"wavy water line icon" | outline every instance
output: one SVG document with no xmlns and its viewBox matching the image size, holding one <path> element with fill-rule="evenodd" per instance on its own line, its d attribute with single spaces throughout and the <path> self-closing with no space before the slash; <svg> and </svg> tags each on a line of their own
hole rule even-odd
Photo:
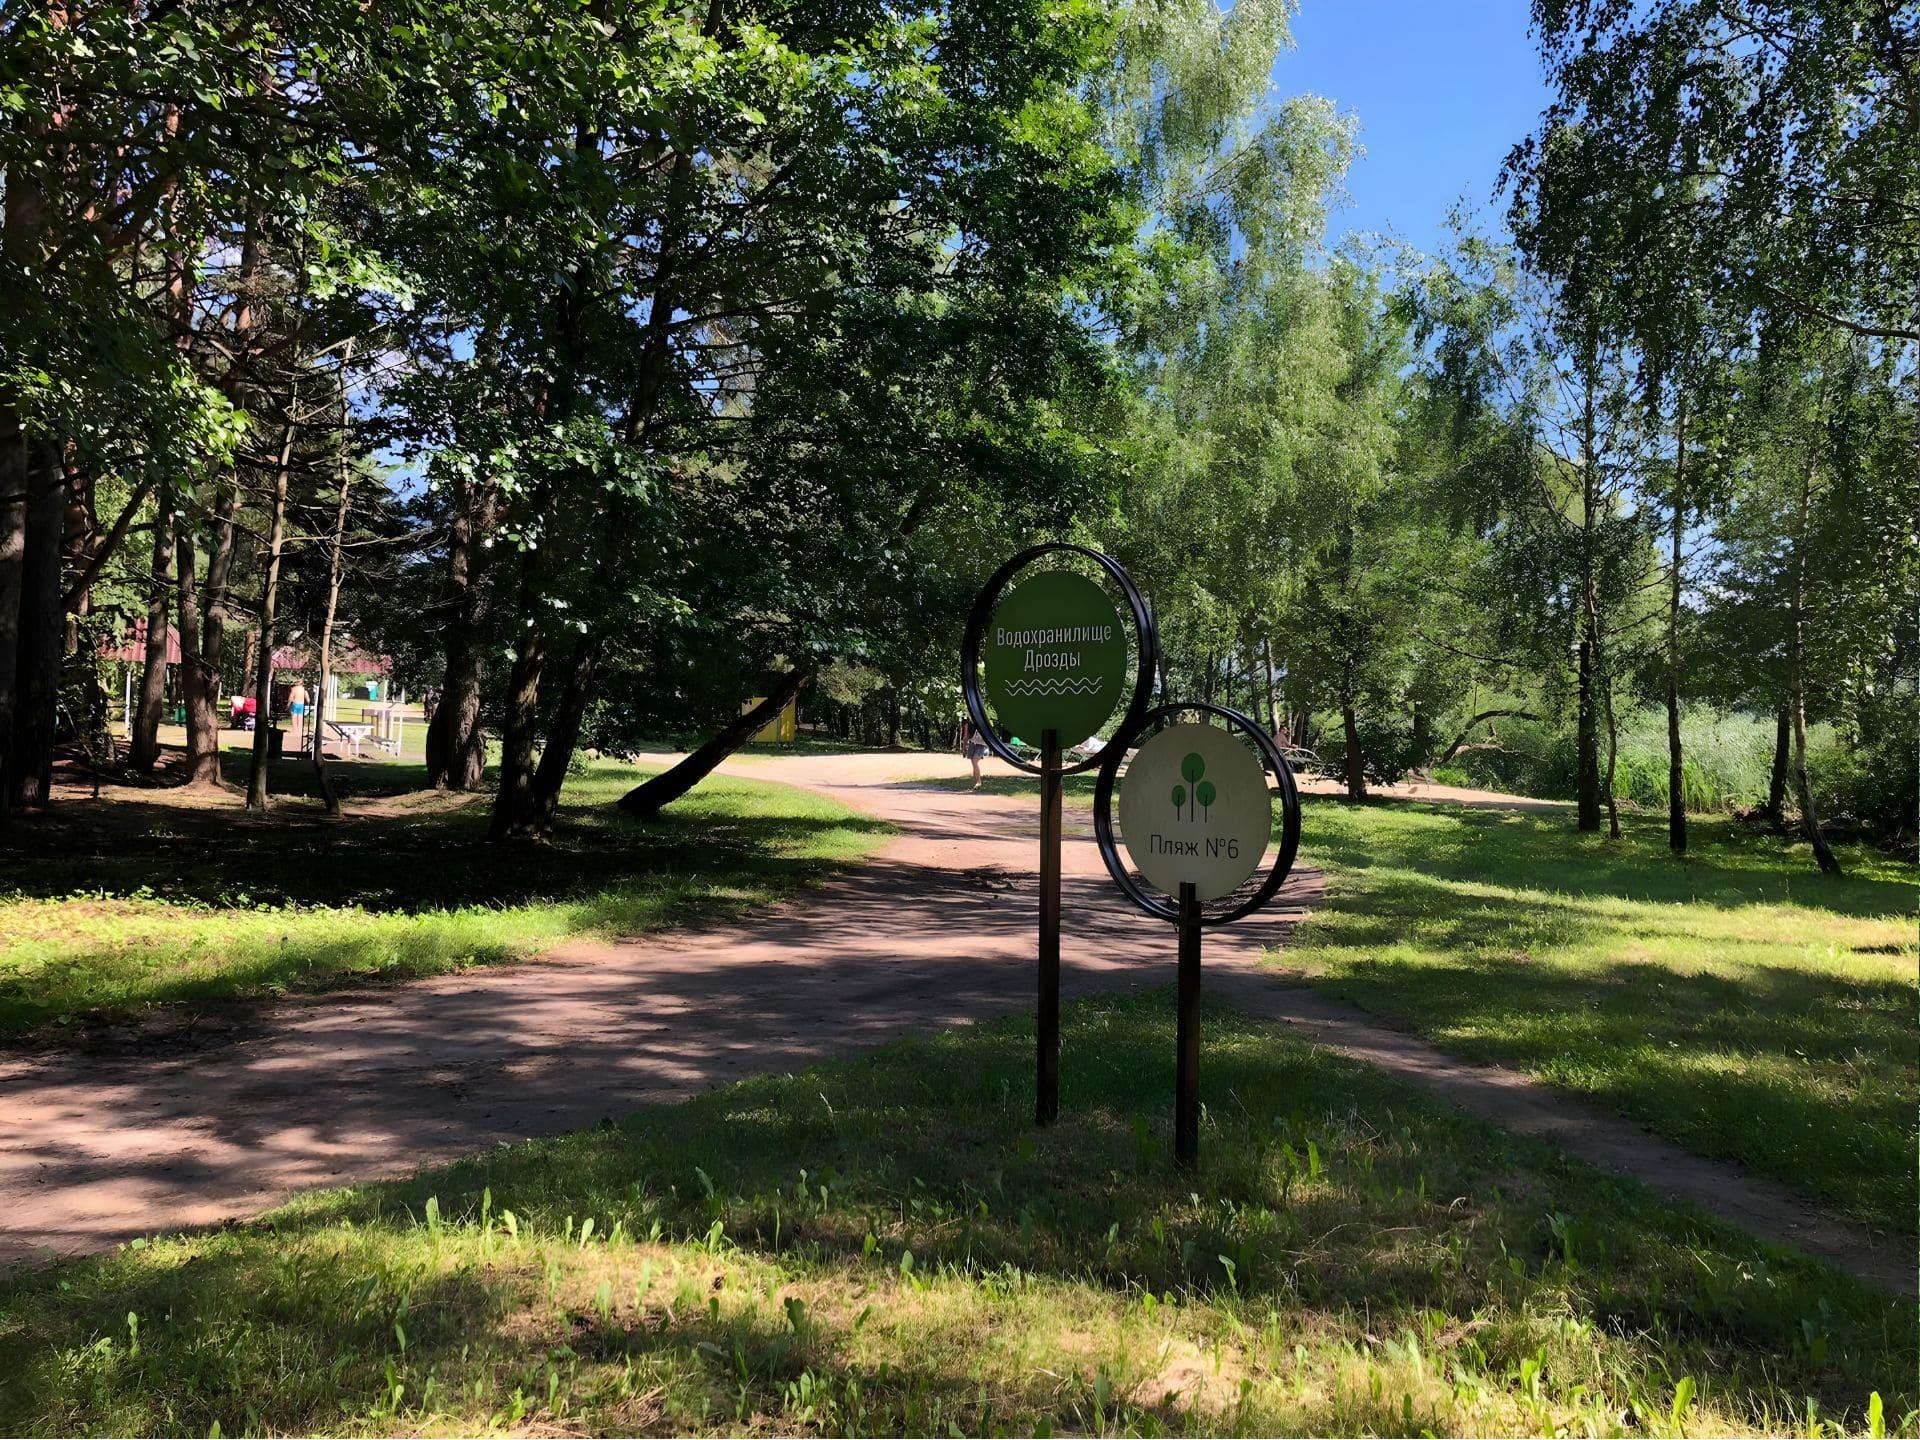
<svg viewBox="0 0 1920 1440">
<path fill-rule="evenodd" d="M 1097 677 L 1066 677 L 1062 676 L 1007 680 L 1004 684 L 1005 691 L 1010 697 L 1027 698 L 1038 696 L 1095 695 L 1104 688 L 1105 682 Z"/>
</svg>

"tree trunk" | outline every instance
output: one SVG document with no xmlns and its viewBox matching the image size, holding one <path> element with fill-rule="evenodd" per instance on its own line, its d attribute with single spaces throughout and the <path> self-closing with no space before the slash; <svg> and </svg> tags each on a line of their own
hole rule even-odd
<svg viewBox="0 0 1920 1440">
<path fill-rule="evenodd" d="M 579 736 L 586 708 L 590 702 L 603 642 L 591 636 L 582 638 L 574 651 L 563 693 L 548 728 L 547 737 L 533 781 L 533 830 L 542 837 L 550 834 L 561 792 Z"/>
<path fill-rule="evenodd" d="M 1687 820 L 1681 726 L 1681 678 L 1680 617 L 1683 574 L 1686 506 L 1685 481 L 1687 407 L 1684 390 L 1677 403 L 1676 448 L 1674 488 L 1671 504 L 1671 558 L 1668 615 L 1666 697 L 1669 762 L 1669 845 L 1674 854 L 1685 854 L 1688 846 Z"/>
<path fill-rule="evenodd" d="M 642 818 L 650 818 L 666 805 L 682 797 L 775 716 L 797 695 L 806 677 L 798 667 L 777 679 L 766 698 L 738 717 L 683 760 L 630 790 L 618 803 L 623 810 Z"/>
<path fill-rule="evenodd" d="M 91 613 L 92 581 L 80 578 L 87 574 L 90 550 L 105 538 L 98 533 L 94 477 L 91 471 L 69 460 L 64 468 L 60 603 L 63 622 L 62 655 L 72 661 L 80 647 L 80 621 Z M 90 754 L 93 739 L 89 736 L 86 742 Z"/>
<path fill-rule="evenodd" d="M 10 772 L 16 705 L 15 686 L 19 652 L 21 599 L 27 544 L 27 519 L 29 511 L 30 467 L 28 456 L 30 443 L 10 409 L 0 409 L 0 778 Z M 0 802 L 4 802 L 4 791 L 0 788 Z"/>
<path fill-rule="evenodd" d="M 1605 684 L 1604 699 L 1604 715 L 1607 733 L 1607 757 L 1603 790 L 1607 812 L 1609 838 L 1617 840 L 1621 838 L 1615 783 L 1617 770 L 1618 736 L 1616 716 L 1613 703 L 1611 680 Z"/>
<path fill-rule="evenodd" d="M 1818 868 L 1825 873 L 1837 875 L 1841 873 L 1841 867 L 1821 829 L 1806 764 L 1804 689 L 1796 683 L 1792 709 L 1794 782 L 1804 830 L 1812 847 Z"/>
<path fill-rule="evenodd" d="M 165 706 L 169 615 L 176 584 L 177 495 L 171 483 L 163 480 L 157 490 L 147 620 L 147 638 L 139 704 L 131 744 L 131 763 L 137 771 L 150 772 L 159 760 L 158 729 Z M 186 257 L 180 250 L 169 248 L 164 260 L 169 318 L 174 328 L 174 343 L 184 352 L 191 352 L 192 296 L 187 279 Z M 170 235 L 180 234 L 178 181 L 170 179 L 166 186 L 166 228 Z M 178 134 L 179 105 L 169 103 L 164 109 L 164 126 L 169 138 Z M 183 640 L 182 671 L 186 668 Z"/>
<path fill-rule="evenodd" d="M 210 682 L 201 653 L 202 621 L 197 573 L 198 558 L 191 525 L 181 525 L 176 534 L 178 615 L 177 626 L 181 656 L 179 679 L 187 735 L 186 784 L 216 787 L 224 783 L 219 772 L 217 744 L 209 746 L 208 736 L 215 733 L 211 711 Z"/>
<path fill-rule="evenodd" d="M 1268 724 L 1269 734 L 1277 738 L 1282 733 L 1282 716 L 1280 700 L 1276 688 L 1270 638 L 1262 636 L 1261 645 L 1266 701 L 1261 714 Z"/>
<path fill-rule="evenodd" d="M 208 556 L 205 586 L 200 595 L 201 619 L 197 666 L 198 694 L 189 687 L 187 697 L 188 746 L 186 784 L 190 786 L 226 786 L 220 767 L 220 716 L 218 711 L 223 645 L 230 595 L 230 582 L 237 535 L 236 517 L 238 506 L 237 480 L 230 480 L 217 506 L 212 532 L 213 542 Z M 269 714 L 256 715 L 256 727 L 269 723 Z"/>
<path fill-rule="evenodd" d="M 6 801 L 8 810 L 44 808 L 51 800 L 52 766 L 62 664 L 65 651 L 64 607 L 60 582 L 62 547 L 65 529 L 66 488 L 58 457 L 50 442 L 29 444 L 32 469 L 19 602 L 12 742 L 7 756 Z"/>
<path fill-rule="evenodd" d="M 1599 510 L 1595 469 L 1598 441 L 1594 394 L 1595 353 L 1589 340 L 1583 370 L 1581 522 L 1579 532 L 1580 551 L 1577 704 L 1577 830 L 1589 833 L 1600 830 L 1602 797 L 1598 751 L 1598 695 L 1602 677 L 1596 673 L 1601 661 L 1601 623 L 1599 613 L 1598 578 L 1595 569 L 1595 532 Z"/>
<path fill-rule="evenodd" d="M 163 486 L 157 500 L 152 551 L 144 666 L 130 746 L 130 763 L 139 772 L 150 772 L 158 760 L 159 748 L 157 734 L 165 701 L 169 609 L 174 587 L 174 542 L 171 489 Z"/>
<path fill-rule="evenodd" d="M 329 550 L 328 587 L 318 653 L 318 673 L 309 721 L 315 777 L 328 816 L 338 817 L 341 805 L 324 754 L 325 701 L 330 681 L 332 640 L 343 575 L 343 548 L 353 471 L 347 456 L 347 431 L 348 415 L 345 374 L 353 346 L 350 341 L 340 371 L 341 428 L 336 453 L 338 484 L 336 519 Z"/>
<path fill-rule="evenodd" d="M 1344 766 L 1346 778 L 1347 798 L 1352 801 L 1364 801 L 1366 797 L 1366 786 L 1364 768 L 1364 756 L 1358 731 L 1356 712 L 1351 700 L 1346 700 L 1341 708 L 1344 737 Z"/>
<path fill-rule="evenodd" d="M 1802 824 L 1821 872 L 1839 875 L 1841 868 L 1821 828 L 1806 766 L 1805 603 L 1807 571 L 1807 537 L 1813 474 L 1817 460 L 1817 435 L 1809 441 L 1809 457 L 1803 471 L 1793 555 L 1789 641 L 1790 708 L 1794 742 L 1793 757 L 1794 782 Z"/>
<path fill-rule="evenodd" d="M 547 654 L 545 639 L 534 626 L 524 628 L 516 645 L 514 662 L 509 675 L 505 709 L 499 784 L 490 825 L 490 838 L 497 839 L 532 834 L 534 815 L 534 745 L 540 685 Z"/>
<path fill-rule="evenodd" d="M 214 510 L 204 589 L 199 598 L 201 614 L 195 664 L 186 669 L 187 760 L 185 782 L 188 787 L 226 787 L 220 767 L 220 720 L 218 709 L 224 631 L 227 618 L 240 486 L 238 474 L 228 475 Z M 259 264 L 259 216 L 249 209 L 239 259 L 237 288 L 239 297 L 230 344 L 237 363 L 228 385 L 229 395 L 243 409 L 248 408 L 245 382 L 254 358 L 254 286 Z M 256 732 L 271 721 L 269 713 L 255 716 Z M 183 654 L 188 641 L 182 621 Z"/>
<path fill-rule="evenodd" d="M 1792 746 L 1791 707 L 1789 701 L 1783 699 L 1778 708 L 1775 751 L 1770 772 L 1766 811 L 1773 824 L 1784 829 L 1786 791 Z"/>
<path fill-rule="evenodd" d="M 1584 833 L 1601 829 L 1601 790 L 1598 751 L 1599 746 L 1591 643 L 1583 638 L 1578 647 L 1577 738 L 1577 828 Z"/>
<path fill-rule="evenodd" d="M 19 711 L 18 675 L 21 658 L 23 593 L 27 580 L 29 516 L 34 493 L 37 441 L 24 430 L 14 396 L 0 389 L 0 810 L 4 810 L 13 769 Z M 7 169 L 4 210 L 0 215 L 0 249 L 11 272 L 25 280 L 44 270 L 47 248 L 47 208 L 42 165 L 22 158 Z M 0 320 L 11 345 L 22 308 L 17 299 L 25 293 L 13 284 L 0 289 Z M 43 157 L 52 146 L 45 121 L 34 124 L 30 147 Z M 49 17 L 56 25 L 64 23 L 64 13 Z"/>
<path fill-rule="evenodd" d="M 476 788 L 483 778 L 486 756 L 485 736 L 481 724 L 484 667 L 481 634 L 486 614 L 485 588 L 476 570 L 491 504 L 471 487 L 465 487 L 452 519 L 449 547 L 444 683 L 426 737 L 427 779 L 433 788 L 464 792 Z"/>
<path fill-rule="evenodd" d="M 258 657 L 254 678 L 256 721 L 246 803 L 247 809 L 262 812 L 267 809 L 274 642 L 279 579 L 281 570 L 290 467 L 295 428 L 291 417 L 297 406 L 297 390 L 288 397 L 288 413 L 274 475 L 266 566 L 260 599 Z"/>
</svg>

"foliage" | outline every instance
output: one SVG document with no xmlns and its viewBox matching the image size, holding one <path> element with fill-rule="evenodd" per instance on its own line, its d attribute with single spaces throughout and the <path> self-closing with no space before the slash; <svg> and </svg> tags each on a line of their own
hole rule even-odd
<svg viewBox="0 0 1920 1440">
<path fill-rule="evenodd" d="M 1736 329 L 1837 325 L 1886 338 L 1916 339 L 1913 300 L 1920 278 L 1915 206 L 1920 182 L 1920 19 L 1909 8 L 1848 0 L 1791 0 L 1755 7 L 1714 0 L 1659 0 L 1645 5 L 1602 0 L 1534 0 L 1533 21 L 1556 93 L 1535 134 L 1513 152 L 1514 218 L 1520 241 L 1554 273 L 1583 275 L 1579 284 L 1628 317 L 1643 346 L 1654 353 L 1699 300 Z"/>
</svg>

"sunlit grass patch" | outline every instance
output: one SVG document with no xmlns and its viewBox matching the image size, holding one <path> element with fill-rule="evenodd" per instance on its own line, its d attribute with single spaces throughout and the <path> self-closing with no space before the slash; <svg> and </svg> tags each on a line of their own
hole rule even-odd
<svg viewBox="0 0 1920 1440">
<path fill-rule="evenodd" d="M 1308 801 L 1301 856 L 1329 873 L 1329 898 L 1272 962 L 1304 973 L 1339 994 L 1462 1053 L 1516 1064 L 1553 1083 L 1594 1097 L 1699 1153 L 1737 1161 L 1905 1237 L 1913 1232 L 1915 1111 L 1920 1099 L 1920 1032 L 1916 1031 L 1915 873 L 1911 866 L 1862 846 L 1842 851 L 1849 873 L 1837 879 L 1814 873 L 1802 848 L 1721 820 L 1694 817 L 1692 855 L 1680 860 L 1667 850 L 1664 822 L 1632 818 L 1621 842 L 1575 833 L 1564 819 L 1516 812 L 1398 804 L 1359 806 Z"/>
<path fill-rule="evenodd" d="M 253 1227 L 155 1242 L 26 1277 L 0 1296 L 0 1431 L 38 1433 L 615 1431 L 894 1433 L 1803 1433 L 1812 1427 L 1912 1426 L 1914 1309 L 1436 1105 L 1362 1067 L 1301 1046 L 1277 1027 L 1216 1010 L 1207 1015 L 1202 1171 L 1170 1169 L 1171 996 L 1069 1006 L 1061 1125 L 1031 1130 L 1031 1027 L 1017 1022 L 897 1043 L 863 1059 L 745 1083 L 609 1127 L 493 1153 L 403 1184 L 311 1195 Z"/>
<path fill-rule="evenodd" d="M 597 762 L 567 786 L 562 823 L 546 846 L 487 844 L 485 796 L 466 804 L 413 806 L 408 795 L 337 822 L 322 822 L 295 798 L 270 822 L 248 821 L 234 804 L 172 808 L 165 792 L 76 807 L 76 818 L 9 863 L 10 894 L 0 895 L 0 1036 L 72 1019 L 120 1017 L 153 1005 L 195 1005 L 381 979 L 408 978 L 523 958 L 570 936 L 628 934 L 724 918 L 783 895 L 871 852 L 890 828 L 835 802 L 778 784 L 714 776 L 657 820 L 637 824 L 612 803 L 645 773 L 613 762 Z"/>
</svg>

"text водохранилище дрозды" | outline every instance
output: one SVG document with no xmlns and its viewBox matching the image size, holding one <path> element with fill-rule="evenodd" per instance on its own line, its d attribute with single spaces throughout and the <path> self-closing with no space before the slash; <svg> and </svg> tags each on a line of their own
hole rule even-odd
<svg viewBox="0 0 1920 1440">
<path fill-rule="evenodd" d="M 1047 670 L 1077 670 L 1085 663 L 1080 648 L 1070 650 L 1041 647 L 1081 646 L 1110 643 L 1114 637 L 1114 626 L 1096 625 L 1010 631 L 1002 626 L 995 629 L 994 644 L 1001 649 L 1019 649 L 1022 653 L 1021 670 L 1026 673 Z"/>
</svg>

